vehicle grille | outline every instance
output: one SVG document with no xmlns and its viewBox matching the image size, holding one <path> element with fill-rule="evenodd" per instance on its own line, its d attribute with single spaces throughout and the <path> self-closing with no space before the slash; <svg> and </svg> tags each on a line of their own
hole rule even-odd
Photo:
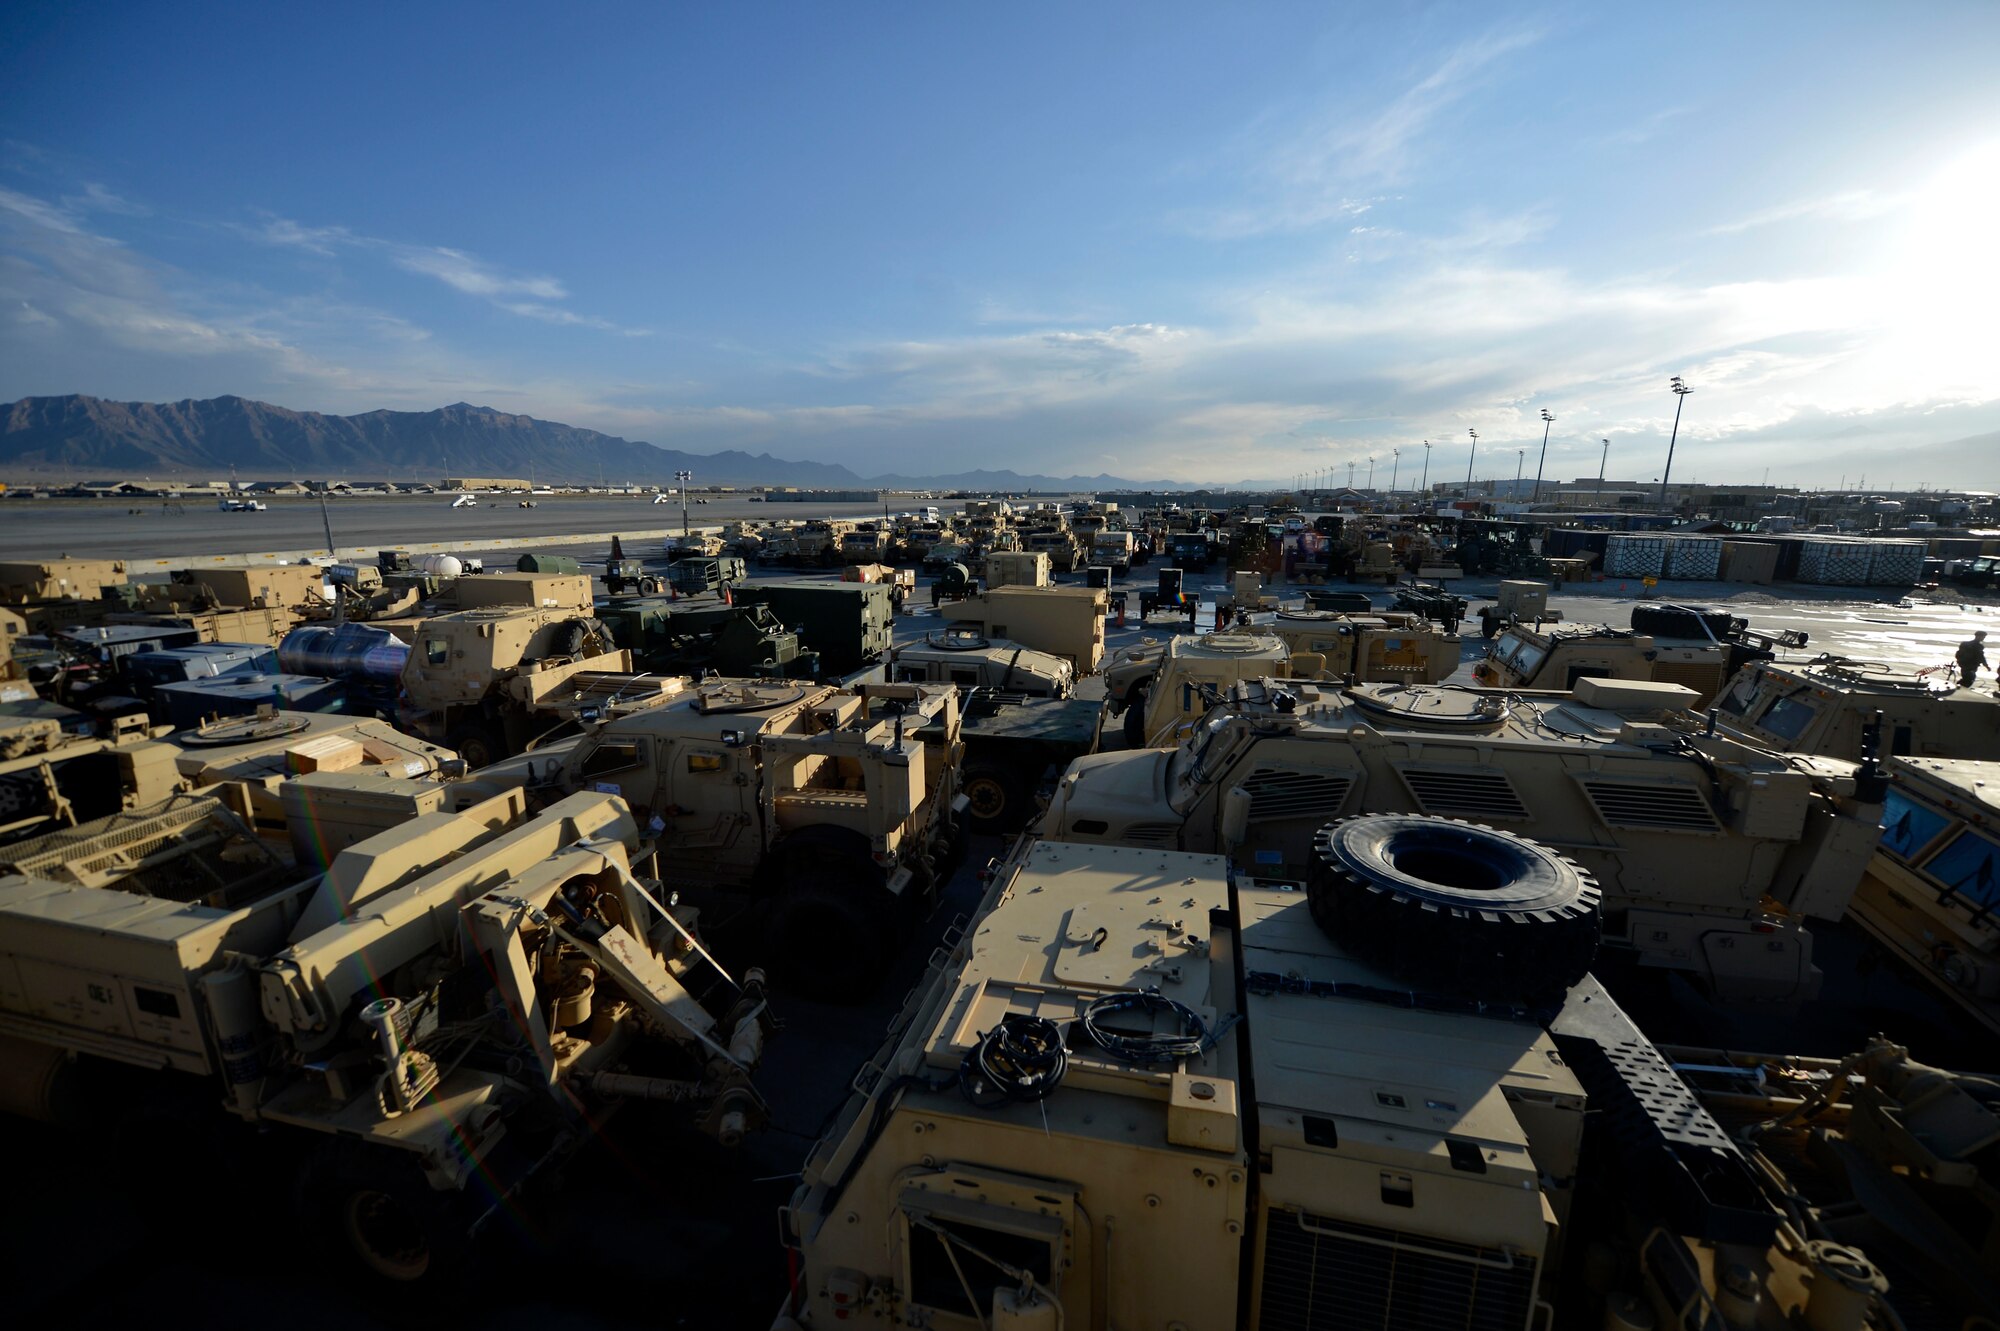
<svg viewBox="0 0 2000 1331">
<path fill-rule="evenodd" d="M 1535 1293 L 1535 1259 L 1508 1251 L 1326 1219 L 1299 1210 L 1271 1212 L 1262 1275 L 1258 1331 L 1523 1331 Z"/>
<path fill-rule="evenodd" d="M 1427 769 L 1398 768 L 1398 773 L 1425 813 L 1479 819 L 1519 820 L 1527 818 L 1527 811 L 1506 774 L 1497 770 L 1455 767 Z"/>
<path fill-rule="evenodd" d="M 1299 817 L 1331 818 L 1338 815 L 1346 803 L 1355 783 L 1353 775 L 1261 769 L 1253 772 L 1240 783 L 1252 796 L 1250 818 L 1254 821 Z"/>
<path fill-rule="evenodd" d="M 1175 841 L 1179 830 L 1179 824 L 1158 823 L 1154 824 L 1136 824 L 1124 830 L 1120 837 L 1121 844 L 1140 845 L 1170 845 Z"/>
<path fill-rule="evenodd" d="M 1707 801 L 1696 787 L 1684 785 L 1596 780 L 1582 780 L 1580 784 L 1602 820 L 1609 826 L 1643 829 L 1712 832 L 1719 830 L 1719 824 Z"/>
</svg>

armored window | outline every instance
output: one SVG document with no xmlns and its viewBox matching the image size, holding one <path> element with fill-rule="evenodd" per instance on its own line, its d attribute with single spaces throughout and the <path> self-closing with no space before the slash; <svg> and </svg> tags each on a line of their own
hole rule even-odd
<svg viewBox="0 0 2000 1331">
<path fill-rule="evenodd" d="M 965 687 L 977 687 L 980 682 L 979 671 L 975 669 L 953 668 L 950 672 L 951 683 Z"/>
<path fill-rule="evenodd" d="M 645 757 L 643 742 L 636 740 L 606 740 L 590 753 L 580 766 L 579 775 L 584 778 L 591 778 L 629 769 L 641 765 Z"/>
<path fill-rule="evenodd" d="M 1950 820 L 1940 813 L 1913 801 L 1900 790 L 1891 787 L 1885 798 L 1881 824 L 1883 831 L 1880 845 L 1901 859 L 1912 860 L 1942 832 Z"/>
<path fill-rule="evenodd" d="M 906 1202 L 902 1209 L 906 1231 L 907 1287 L 910 1304 L 983 1324 L 997 1287 L 1020 1288 L 1019 1272 L 1027 1272 L 1042 1289 L 1054 1290 L 1062 1225 L 1056 1217 L 943 1197 Z"/>
<path fill-rule="evenodd" d="M 427 664 L 435 666 L 448 664 L 450 649 L 449 639 L 432 638 L 425 641 L 425 655 Z"/>
<path fill-rule="evenodd" d="M 1963 902 L 1974 911 L 1987 911 L 2000 904 L 2000 841 L 1968 828 L 1925 864 L 1925 872 L 1945 889 L 1947 894 Z"/>
<path fill-rule="evenodd" d="M 1818 711 L 1814 705 L 1796 698 L 1784 697 L 1774 702 L 1756 722 L 1761 728 L 1785 741 L 1797 741 Z"/>
<path fill-rule="evenodd" d="M 928 676 L 924 666 L 898 663 L 894 670 L 893 682 L 900 683 L 920 683 L 925 682 Z"/>
</svg>

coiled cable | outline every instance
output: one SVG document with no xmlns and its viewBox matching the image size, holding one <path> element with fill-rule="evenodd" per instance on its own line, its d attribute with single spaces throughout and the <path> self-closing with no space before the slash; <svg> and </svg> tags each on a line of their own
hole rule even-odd
<svg viewBox="0 0 2000 1331">
<path fill-rule="evenodd" d="M 1156 986 L 1144 990 L 1111 994 L 1093 1001 L 1084 1011 L 1080 1020 L 1088 1037 L 1111 1056 L 1125 1062 L 1145 1065 L 1198 1057 L 1210 1048 L 1222 1032 L 1211 1034 L 1204 1020 L 1189 1007 L 1164 995 Z M 1100 1021 L 1115 1014 L 1142 1010 L 1149 1020 L 1161 1011 L 1173 1014 L 1179 1029 L 1170 1034 L 1139 1036 L 1127 1035 L 1105 1028 Z"/>
<path fill-rule="evenodd" d="M 1005 1103 L 1032 1103 L 1046 1099 L 1059 1084 L 1068 1066 L 1063 1028 L 1047 1018 L 1015 1013 L 1006 1015 L 999 1025 L 984 1033 L 961 1061 L 958 1081 L 962 1095 L 977 1108 L 990 1108 Z"/>
</svg>

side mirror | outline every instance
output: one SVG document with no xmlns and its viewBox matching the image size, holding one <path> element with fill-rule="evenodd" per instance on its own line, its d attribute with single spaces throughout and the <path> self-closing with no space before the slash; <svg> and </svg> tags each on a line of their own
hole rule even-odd
<svg viewBox="0 0 2000 1331">
<path fill-rule="evenodd" d="M 1232 850 L 1246 841 L 1253 798 L 1250 792 L 1238 785 L 1226 792 L 1223 799 L 1222 820 L 1222 838 L 1226 849 Z"/>
</svg>

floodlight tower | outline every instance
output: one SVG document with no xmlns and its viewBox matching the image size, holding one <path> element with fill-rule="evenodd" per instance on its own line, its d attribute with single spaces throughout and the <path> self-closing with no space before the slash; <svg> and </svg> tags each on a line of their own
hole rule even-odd
<svg viewBox="0 0 2000 1331">
<path fill-rule="evenodd" d="M 1467 488 L 1468 495 L 1470 494 L 1473 481 L 1473 470 L 1478 436 L 1475 429 L 1469 428 L 1468 433 L 1471 438 L 1471 450 L 1468 457 Z"/>
<path fill-rule="evenodd" d="M 688 487 L 693 478 L 692 472 L 687 470 L 676 471 L 676 478 L 683 515 L 683 537 L 689 536 L 688 501 Z"/>
<path fill-rule="evenodd" d="M 1659 501 L 1661 509 L 1665 512 L 1668 483 L 1677 436 L 1678 423 L 1685 396 L 1694 390 L 1685 385 L 1681 376 L 1674 376 L 1670 382 L 1670 389 L 1677 397 L 1675 418 L 1666 465 L 1662 475 Z"/>
<path fill-rule="evenodd" d="M 1532 502 L 1539 503 L 1539 492 L 1544 469 L 1549 432 L 1555 417 L 1551 412 L 1544 408 L 1540 414 L 1545 423 L 1545 433 L 1538 465 L 1537 475 Z"/>
</svg>

